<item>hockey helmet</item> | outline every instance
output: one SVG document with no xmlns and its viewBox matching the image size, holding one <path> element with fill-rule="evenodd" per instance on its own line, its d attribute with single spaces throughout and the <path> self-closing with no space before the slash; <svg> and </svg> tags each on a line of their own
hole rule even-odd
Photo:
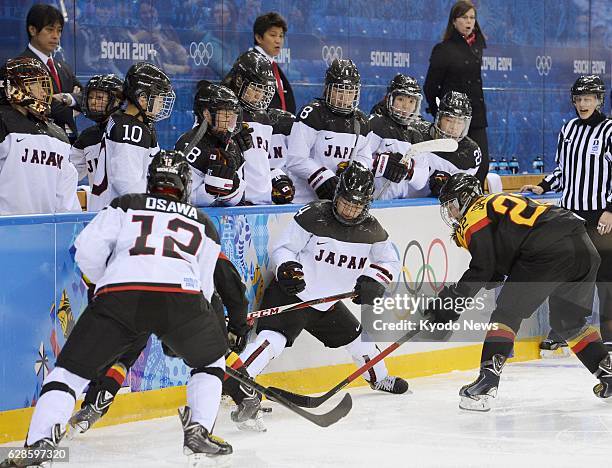
<svg viewBox="0 0 612 468">
<path fill-rule="evenodd" d="M 83 90 L 81 109 L 86 117 L 96 122 L 104 122 L 109 116 L 120 108 L 123 101 L 123 82 L 120 78 L 113 74 L 108 74 L 104 75 L 96 75 L 91 78 Z M 95 91 L 101 92 L 105 94 L 95 93 Z"/>
<path fill-rule="evenodd" d="M 130 67 L 126 75 L 123 87 L 123 93 L 126 99 L 137 107 L 141 116 L 147 121 L 152 121 L 156 122 L 168 118 L 171 114 L 176 96 L 169 78 L 160 68 L 152 64 L 144 62 L 139 62 Z M 140 98 L 145 98 L 145 104 L 141 104 Z"/>
<path fill-rule="evenodd" d="M 333 199 L 332 211 L 336 219 L 341 223 L 345 225 L 356 225 L 362 223 L 368 216 L 369 207 L 373 199 L 374 187 L 374 177 L 371 170 L 361 163 L 354 161 L 341 173 Z"/>
<path fill-rule="evenodd" d="M 456 173 L 450 177 L 440 191 L 439 196 L 441 215 L 446 224 L 453 228 L 457 227 L 459 222 L 476 199 L 484 194 L 480 181 L 474 176 L 464 173 Z"/>
<path fill-rule="evenodd" d="M 0 86 L 4 88 L 5 96 L 9 103 L 24 107 L 30 114 L 39 119 L 45 120 L 51 109 L 51 102 L 53 93 L 52 82 L 49 73 L 42 63 L 33 58 L 23 57 L 17 57 L 19 58 L 9 59 L 0 70 Z"/>
<path fill-rule="evenodd" d="M 327 107 L 333 112 L 339 114 L 350 114 L 356 109 L 359 103 L 361 82 L 360 81 L 360 75 L 356 66 L 352 60 L 348 59 L 334 59 L 328 68 L 325 75 L 325 84 L 324 97 Z"/>
<path fill-rule="evenodd" d="M 586 76 L 581 76 L 576 80 L 571 89 L 571 93 L 572 103 L 575 103 L 576 96 L 585 95 L 595 95 L 599 102 L 596 109 L 600 111 L 603 106 L 605 98 L 605 85 L 602 79 L 596 75 L 588 75 Z"/>
<path fill-rule="evenodd" d="M 191 192 L 191 169 L 185 157 L 182 152 L 173 150 L 161 150 L 154 155 L 148 169 L 147 184 L 147 193 L 152 194 L 164 194 L 173 196 L 179 201 L 188 203 Z"/>
<path fill-rule="evenodd" d="M 265 110 L 268 108 L 276 90 L 276 81 L 273 74 L 271 64 L 267 58 L 257 51 L 251 50 L 239 56 L 232 68 L 222 83 L 234 92 L 243 106 L 253 110 Z"/>
<path fill-rule="evenodd" d="M 449 91 L 442 99 L 438 108 L 434 124 L 435 138 L 451 138 L 460 141 L 467 135 L 472 117 L 472 108 L 470 100 L 466 94 L 454 91 Z"/>
<path fill-rule="evenodd" d="M 386 102 L 386 107 L 390 117 L 398 123 L 402 125 L 406 125 L 420 116 L 420 108 L 422 99 L 421 88 L 416 80 L 409 76 L 402 74 L 397 74 L 391 81 L 387 89 Z M 414 106 L 411 111 L 408 107 L 412 107 L 409 99 L 405 99 L 395 100 L 400 96 L 414 99 Z"/>
<path fill-rule="evenodd" d="M 240 128 L 242 112 L 238 99 L 234 93 L 227 87 L 203 80 L 198 83 L 196 94 L 194 98 L 193 111 L 197 118 L 198 122 L 207 119 L 210 131 L 223 136 L 231 135 Z"/>
</svg>

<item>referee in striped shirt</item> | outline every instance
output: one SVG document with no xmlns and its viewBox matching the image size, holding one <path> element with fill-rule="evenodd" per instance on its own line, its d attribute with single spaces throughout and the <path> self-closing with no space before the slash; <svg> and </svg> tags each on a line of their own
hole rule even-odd
<svg viewBox="0 0 612 468">
<path fill-rule="evenodd" d="M 578 77 L 571 90 L 572 100 L 578 116 L 564 125 L 559 134 L 556 158 L 557 167 L 537 185 L 524 185 L 520 191 L 531 191 L 538 194 L 553 190 L 562 192 L 560 205 L 572 211 L 586 220 L 588 233 L 602 259 L 597 278 L 601 333 L 609 351 L 612 351 L 612 148 L 612 119 L 607 118 L 603 112 L 605 86 L 601 78 L 595 75 Z M 559 346 L 560 340 L 551 335 L 541 344 L 542 349 L 554 349 Z"/>
</svg>

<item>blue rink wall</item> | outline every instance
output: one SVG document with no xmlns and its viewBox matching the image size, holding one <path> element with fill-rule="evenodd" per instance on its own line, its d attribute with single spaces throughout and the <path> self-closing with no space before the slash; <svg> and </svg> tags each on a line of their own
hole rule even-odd
<svg viewBox="0 0 612 468">
<path fill-rule="evenodd" d="M 441 38 L 452 0 L 182 0 L 59 0 L 46 2 L 62 7 L 67 19 L 59 55 L 71 65 L 84 84 L 95 73 L 115 73 L 123 75 L 134 61 L 147 60 L 159 64 L 169 73 L 177 90 L 177 100 L 172 117 L 158 125 L 161 147 L 170 147 L 192 123 L 191 107 L 195 83 L 201 79 L 219 80 L 226 74 L 237 55 L 252 45 L 252 23 L 257 15 L 274 9 L 288 18 L 289 31 L 280 62 L 293 86 L 298 108 L 321 93 L 326 61 L 335 56 L 353 59 L 358 65 L 364 82 L 360 106 L 367 112 L 384 95 L 386 84 L 396 72 L 408 73 L 424 83 L 431 49 Z M 563 123 L 574 116 L 569 99 L 569 88 L 579 75 L 593 73 L 603 75 L 608 88 L 611 82 L 612 44 L 612 11 L 609 0 L 481 0 L 475 2 L 488 43 L 482 67 L 489 121 L 490 154 L 496 158 L 518 156 L 522 171 L 530 170 L 534 156 L 545 154 L 546 170 L 552 170 L 557 133 Z M 0 5 L 0 61 L 17 54 L 26 46 L 25 15 L 33 0 L 1 0 Z M 80 117 L 79 128 L 90 124 Z"/>
</svg>

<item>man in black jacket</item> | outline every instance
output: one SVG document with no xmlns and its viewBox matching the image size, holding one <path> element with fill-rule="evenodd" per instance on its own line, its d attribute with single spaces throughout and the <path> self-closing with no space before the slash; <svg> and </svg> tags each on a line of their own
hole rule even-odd
<svg viewBox="0 0 612 468">
<path fill-rule="evenodd" d="M 287 24 L 284 18 L 276 12 L 270 12 L 258 17 L 255 21 L 253 26 L 254 40 L 254 49 L 265 56 L 271 62 L 273 72 L 276 82 L 276 91 L 270 104 L 270 108 L 280 109 L 295 114 L 296 110 L 295 100 L 291 86 L 285 75 L 278 66 L 275 59 L 281 53 L 287 28 Z"/>
<path fill-rule="evenodd" d="M 486 131 L 487 124 L 486 110 L 482 85 L 481 67 L 483 51 L 486 46 L 484 36 L 476 18 L 476 12 L 471 2 L 462 1 L 455 4 L 451 10 L 447 27 L 443 40 L 433 48 L 430 59 L 430 64 L 424 86 L 424 91 L 428 104 L 427 111 L 435 117 L 437 113 L 437 105 L 436 98 L 440 99 L 452 90 L 466 94 L 470 98 L 472 109 L 472 118 L 469 130 L 468 136 L 477 143 L 482 153 L 482 163 L 476 176 L 482 183 L 486 177 L 489 165 L 488 142 Z"/>
<path fill-rule="evenodd" d="M 50 116 L 59 127 L 65 131 L 71 143 L 76 140 L 77 130 L 72 109 L 79 110 L 79 97 L 82 86 L 69 66 L 64 62 L 52 57 L 54 50 L 58 47 L 64 25 L 64 19 L 60 11 L 50 5 L 34 4 L 28 13 L 26 23 L 29 40 L 28 46 L 19 56 L 33 58 L 42 62 L 48 70 L 52 79 L 53 93 L 53 99 Z"/>
</svg>

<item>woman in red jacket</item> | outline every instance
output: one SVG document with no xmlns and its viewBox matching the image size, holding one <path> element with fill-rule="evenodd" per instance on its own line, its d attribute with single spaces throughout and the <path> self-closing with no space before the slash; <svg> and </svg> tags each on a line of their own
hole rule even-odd
<svg viewBox="0 0 612 468">
<path fill-rule="evenodd" d="M 476 10 L 474 4 L 469 0 L 459 0 L 452 7 L 443 40 L 434 47 L 431 54 L 429 67 L 424 86 L 424 92 L 429 106 L 427 111 L 435 117 L 437 112 L 437 105 L 436 98 L 441 99 L 448 91 L 456 91 L 464 93 L 469 97 L 472 105 L 472 118 L 468 135 L 479 145 L 482 153 L 482 163 L 479 170 L 475 175 L 482 183 L 486 177 L 489 166 L 488 141 L 486 132 L 487 122 L 485 105 L 482 85 L 481 66 L 483 50 L 486 46 L 485 39 L 476 17 Z"/>
</svg>

